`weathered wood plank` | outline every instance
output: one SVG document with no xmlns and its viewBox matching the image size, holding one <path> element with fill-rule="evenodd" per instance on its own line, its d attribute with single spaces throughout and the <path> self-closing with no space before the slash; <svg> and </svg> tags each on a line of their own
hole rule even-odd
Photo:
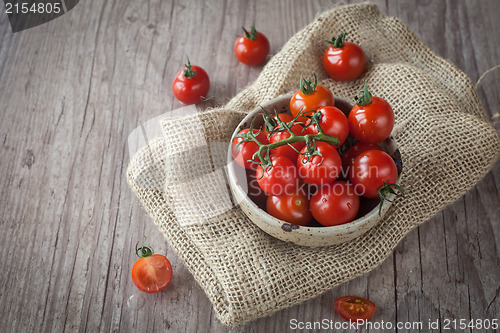
<svg viewBox="0 0 500 333">
<path fill-rule="evenodd" d="M 0 326 L 7 331 L 117 331 L 173 331 L 254 332 L 287 330 L 290 320 L 315 321 L 325 319 L 342 320 L 334 313 L 333 299 L 350 293 L 368 297 L 378 304 L 375 321 L 422 321 L 425 325 L 429 319 L 492 318 L 500 313 L 500 295 L 499 165 L 467 195 L 407 236 L 388 259 L 373 271 L 308 302 L 234 329 L 225 328 L 216 318 L 209 301 L 177 256 L 171 250 L 126 185 L 124 174 L 128 159 L 127 136 L 136 126 L 164 112 L 181 106 L 171 93 L 171 81 L 187 56 L 206 69 L 212 80 L 209 100 L 199 105 L 200 109 L 223 104 L 257 77 L 262 67 L 241 66 L 232 54 L 232 45 L 241 25 L 255 24 L 271 40 L 271 54 L 276 53 L 287 40 L 322 11 L 341 1 L 270 1 L 240 2 L 219 0 L 207 3 L 198 1 L 171 2 L 158 1 L 82 2 L 66 15 L 45 25 L 13 35 L 4 14 L 0 16 L 0 137 L 2 157 L 0 163 L 2 200 L 0 204 Z M 475 82 L 484 71 L 500 63 L 500 43 L 498 14 L 500 4 L 495 1 L 420 1 L 375 1 L 383 12 L 399 17 L 437 53 L 465 71 Z M 130 278 L 130 270 L 135 260 L 132 248 L 144 234 L 158 252 L 167 254 L 174 268 L 174 280 L 165 292 L 155 295 L 145 295 L 136 290 Z M 486 77 L 478 91 L 490 116 L 498 112 L 500 79 L 497 72 Z"/>
</svg>

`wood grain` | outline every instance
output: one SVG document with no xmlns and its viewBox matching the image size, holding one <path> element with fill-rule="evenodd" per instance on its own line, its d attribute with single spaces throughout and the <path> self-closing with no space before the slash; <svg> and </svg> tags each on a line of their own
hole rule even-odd
<svg viewBox="0 0 500 333">
<path fill-rule="evenodd" d="M 232 46 L 241 26 L 254 24 L 269 37 L 272 55 L 293 35 L 323 10 L 352 1 L 191 1 L 111 1 L 83 1 L 67 14 L 42 26 L 12 35 L 5 13 L 0 14 L 0 133 L 1 151 L 0 252 L 0 326 L 4 332 L 135 332 L 139 331 L 156 332 L 259 332 L 288 331 L 292 317 L 301 321 L 342 320 L 334 313 L 333 302 L 336 297 L 351 294 L 368 297 L 378 305 L 374 321 L 404 322 L 452 319 L 500 319 L 500 194 L 500 168 L 499 164 L 469 193 L 407 236 L 383 264 L 370 273 L 342 285 L 313 300 L 236 328 L 226 328 L 217 319 L 206 296 L 157 230 L 127 186 L 124 174 L 129 158 L 127 139 L 132 130 L 149 119 L 181 106 L 171 93 L 171 81 L 188 55 L 192 62 L 204 67 L 211 77 L 210 99 L 198 106 L 199 110 L 223 104 L 257 77 L 263 66 L 249 67 L 239 64 L 232 53 Z M 436 53 L 455 64 L 475 81 L 488 69 L 500 63 L 499 1 L 375 1 L 384 13 L 399 17 Z M 147 296 L 137 291 L 130 278 L 130 270 L 135 260 L 134 245 L 145 235 L 157 252 L 167 254 L 174 268 L 173 280 L 167 291 Z M 484 78 L 478 90 L 487 111 L 492 117 L 500 111 L 500 75 L 497 70 Z"/>
</svg>

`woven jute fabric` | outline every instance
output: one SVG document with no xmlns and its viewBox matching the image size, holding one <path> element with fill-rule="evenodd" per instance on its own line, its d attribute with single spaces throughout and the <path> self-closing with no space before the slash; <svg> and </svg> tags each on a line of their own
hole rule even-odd
<svg viewBox="0 0 500 333">
<path fill-rule="evenodd" d="M 150 142 L 131 159 L 127 175 L 129 185 L 212 302 L 217 316 L 224 324 L 235 325 L 264 316 L 312 298 L 336 286 L 371 270 L 383 261 L 408 232 L 463 195 L 486 174 L 499 155 L 500 145 L 497 133 L 490 124 L 469 78 L 451 64 L 433 53 L 399 19 L 383 16 L 375 5 L 366 3 L 336 8 L 323 13 L 289 40 L 279 53 L 272 57 L 256 81 L 237 95 L 223 107 L 183 117 L 167 118 L 162 121 L 164 136 Z M 387 100 L 395 110 L 396 124 L 393 134 L 401 152 L 404 167 L 401 184 L 405 189 L 405 199 L 398 198 L 380 223 L 360 238 L 340 245 L 316 248 L 302 247 L 277 240 L 257 228 L 232 201 L 225 179 L 224 168 L 231 133 L 246 113 L 266 101 L 296 90 L 300 77 L 311 77 L 313 73 L 317 74 L 321 84 L 326 86 L 337 96 L 351 98 L 362 88 L 363 80 L 367 81 L 372 93 Z M 322 67 L 321 57 L 328 44 L 319 42 L 348 30 L 347 39 L 362 46 L 369 60 L 365 74 L 354 82 L 335 82 L 328 78 Z"/>
</svg>

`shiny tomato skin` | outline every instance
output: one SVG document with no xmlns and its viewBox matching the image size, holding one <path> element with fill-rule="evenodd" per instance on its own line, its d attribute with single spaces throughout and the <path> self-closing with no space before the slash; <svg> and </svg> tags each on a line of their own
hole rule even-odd
<svg viewBox="0 0 500 333">
<path fill-rule="evenodd" d="M 360 142 L 371 143 L 377 144 L 389 137 L 393 128 L 395 119 L 393 110 L 392 109 L 388 102 L 381 98 L 373 96 L 371 103 L 364 106 L 355 105 L 350 112 L 348 119 L 350 133 Z"/>
<path fill-rule="evenodd" d="M 289 223 L 302 226 L 306 226 L 310 224 L 312 220 L 312 216 L 310 210 L 309 200 L 304 191 L 298 191 L 296 194 L 288 196 L 269 196 L 267 200 L 266 211 L 272 216 L 278 219 L 283 220 Z"/>
<path fill-rule="evenodd" d="M 349 176 L 350 181 L 354 185 L 359 194 L 367 198 L 379 198 L 378 190 L 385 184 L 391 184 L 396 182 L 398 177 L 397 167 L 392 157 L 383 151 L 379 150 L 370 150 L 359 154 L 352 163 L 352 169 Z"/>
<path fill-rule="evenodd" d="M 349 81 L 354 80 L 362 74 L 366 65 L 366 56 L 362 49 L 356 44 L 347 42 L 341 47 L 337 48 L 332 45 L 323 53 L 323 66 L 328 75 L 333 79 L 337 81 Z"/>
<path fill-rule="evenodd" d="M 184 74 L 185 66 L 181 69 L 175 78 L 173 82 L 172 89 L 175 96 L 178 100 L 185 104 L 194 104 L 200 102 L 205 99 L 209 90 L 210 86 L 210 81 L 208 75 L 203 68 L 194 65 L 190 67 L 197 72 L 192 78 L 187 78 Z"/>
<path fill-rule="evenodd" d="M 298 151 L 300 151 L 305 146 L 305 142 L 297 142 L 291 144 L 297 151 L 295 151 L 291 146 L 287 145 L 280 146 L 272 150 L 271 149 L 271 154 L 276 154 L 284 156 L 288 158 L 293 161 L 296 161 L 299 155 Z M 290 138 L 291 134 L 287 130 L 283 130 L 285 131 L 276 132 L 269 137 L 269 143 L 274 143 Z M 300 136 L 305 134 L 303 131 L 303 126 L 299 124 L 296 124 L 291 127 L 291 131 L 296 135 Z"/>
<path fill-rule="evenodd" d="M 170 283 L 172 276 L 172 267 L 168 259 L 164 256 L 160 254 L 151 254 L 153 255 L 141 258 L 134 263 L 132 270 L 132 279 L 135 285 L 142 291 L 149 293 L 155 293 L 162 290 Z"/>
<path fill-rule="evenodd" d="M 375 313 L 376 307 L 374 303 L 364 298 L 353 296 L 344 296 L 335 300 L 334 304 L 336 310 L 342 318 L 349 321 L 366 320 L 370 319 L 373 315 Z"/>
<path fill-rule="evenodd" d="M 311 94 L 307 95 L 303 93 L 300 89 L 293 95 L 290 101 L 290 110 L 293 117 L 294 117 L 300 112 L 304 112 L 314 110 L 324 106 L 334 106 L 335 102 L 333 95 L 329 89 L 321 85 L 317 85 L 315 91 Z M 305 117 L 301 116 L 297 118 L 297 121 L 305 123 L 309 119 Z"/>
<path fill-rule="evenodd" d="M 359 197 L 356 193 L 353 185 L 343 181 L 336 181 L 320 188 L 315 192 L 311 198 L 310 207 L 312 215 L 318 222 L 324 226 L 333 226 L 347 223 L 353 220 L 356 216 L 358 212 L 360 203 Z"/>
<path fill-rule="evenodd" d="M 259 147 L 257 143 L 250 141 L 242 143 L 235 152 L 235 148 L 239 142 L 243 141 L 243 138 L 238 137 L 233 139 L 232 144 L 232 153 L 235 160 L 238 164 L 246 169 L 255 170 L 257 166 L 257 163 L 247 162 L 252 159 L 254 153 L 258 151 Z M 263 132 L 261 132 L 256 137 L 259 142 L 265 145 L 269 143 L 268 140 Z M 248 133 L 249 129 L 244 129 L 239 132 L 239 134 L 244 133 Z M 258 132 L 257 128 L 252 130 L 254 134 Z"/>
<path fill-rule="evenodd" d="M 341 110 L 334 106 L 326 106 L 317 109 L 318 112 L 321 112 L 321 120 L 319 124 L 321 128 L 325 134 L 333 136 L 339 138 L 339 145 L 335 147 L 341 146 L 347 138 L 349 133 L 349 127 L 347 119 L 345 115 Z M 312 122 L 309 119 L 306 124 L 307 129 L 306 130 L 308 134 L 316 134 L 318 133 L 316 124 L 308 125 Z"/>
<path fill-rule="evenodd" d="M 290 114 L 286 113 L 278 113 L 278 115 L 273 115 L 273 118 L 276 120 L 278 118 L 283 122 L 288 122 L 292 121 L 293 118 Z"/>
<path fill-rule="evenodd" d="M 234 45 L 233 50 L 237 58 L 240 62 L 250 66 L 257 65 L 261 64 L 266 58 L 269 53 L 270 49 L 270 45 L 268 39 L 263 33 L 257 32 L 257 38 L 253 40 L 250 39 L 245 36 L 238 37 Z"/>
<path fill-rule="evenodd" d="M 330 144 L 319 141 L 315 143 L 317 149 L 323 156 L 316 155 L 311 157 L 307 162 L 303 155 L 299 155 L 297 159 L 297 165 L 300 176 L 304 183 L 317 186 L 322 186 L 332 182 L 337 179 L 341 171 L 341 165 L 342 165 L 340 156 L 336 150 L 335 147 Z M 302 154 L 307 151 L 305 146 L 301 151 Z"/>
<path fill-rule="evenodd" d="M 296 165 L 292 161 L 285 157 L 280 155 L 271 155 L 270 158 L 271 158 L 272 168 L 268 168 L 264 171 L 261 166 L 257 166 L 256 175 L 257 181 L 262 190 L 267 194 L 275 196 L 292 195 L 296 193 L 299 185 L 298 173 Z"/>
<path fill-rule="evenodd" d="M 382 150 L 381 147 L 376 144 L 372 144 L 359 142 L 350 148 L 342 157 L 342 173 L 346 178 L 351 170 L 351 165 L 355 158 L 360 154 L 366 151 L 371 150 Z"/>
</svg>

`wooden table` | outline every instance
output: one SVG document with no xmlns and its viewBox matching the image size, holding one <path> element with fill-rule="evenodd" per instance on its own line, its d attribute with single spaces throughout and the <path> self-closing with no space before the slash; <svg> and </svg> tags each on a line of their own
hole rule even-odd
<svg viewBox="0 0 500 333">
<path fill-rule="evenodd" d="M 12 33 L 5 13 L 0 13 L 0 143 L 1 147 L 0 256 L 0 327 L 6 332 L 114 331 L 119 332 L 160 332 L 229 331 L 216 318 L 207 297 L 160 234 L 126 184 L 125 171 L 130 157 L 126 139 L 133 129 L 149 119 L 181 106 L 171 92 L 172 79 L 189 55 L 191 61 L 205 68 L 212 80 L 209 100 L 199 105 L 200 109 L 223 104 L 257 77 L 262 67 L 249 67 L 238 63 L 232 52 L 232 46 L 243 25 L 254 24 L 269 37 L 272 55 L 295 33 L 312 20 L 316 14 L 331 7 L 336 1 L 170 1 L 86 1 L 81 2 L 64 16 L 41 26 L 17 34 Z M 407 236 L 385 262 L 370 273 L 342 285 L 313 300 L 232 330 L 236 332 L 288 331 L 290 320 L 309 321 L 335 318 L 332 301 L 341 295 L 354 294 L 370 297 L 379 306 L 374 321 L 428 323 L 429 319 L 487 319 L 500 318 L 500 166 L 498 162 L 491 172 L 469 193 Z M 382 12 L 399 17 L 433 50 L 467 73 L 474 82 L 488 69 L 500 63 L 500 2 L 496 0 L 474 1 L 423 1 L 417 6 L 414 1 L 376 0 Z M 130 271 L 135 260 L 134 245 L 144 234 L 157 252 L 166 254 L 174 266 L 174 278 L 167 291 L 151 295 L 140 293 L 131 282 Z M 500 73 L 496 71 L 485 77 L 478 90 L 487 111 L 497 122 L 500 100 Z"/>
</svg>

